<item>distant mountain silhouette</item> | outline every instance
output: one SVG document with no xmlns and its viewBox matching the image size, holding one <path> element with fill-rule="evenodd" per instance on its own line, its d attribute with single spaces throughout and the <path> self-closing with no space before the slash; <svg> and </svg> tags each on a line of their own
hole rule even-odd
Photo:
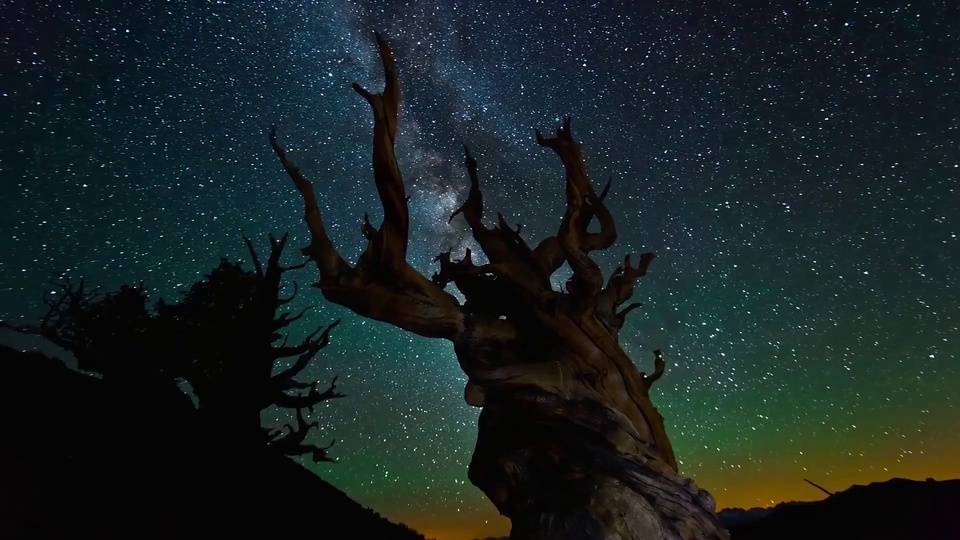
<svg viewBox="0 0 960 540">
<path fill-rule="evenodd" d="M 936 481 L 917 481 L 902 479 L 893 479 L 864 486 L 857 485 L 817 502 L 786 502 L 771 508 L 736 508 L 721 510 L 718 515 L 723 524 L 731 533 L 731 540 L 860 540 L 960 540 L 960 480 Z M 492 537 L 477 540 L 510 540 L 506 536 L 498 538 Z"/>
<path fill-rule="evenodd" d="M 334 539 L 370 538 L 408 540 L 425 538 L 406 526 L 394 524 L 356 502 L 292 460 L 266 448 L 241 450 L 227 447 L 207 434 L 188 398 L 173 415 L 168 401 L 161 409 L 143 397 L 142 389 L 117 387 L 105 381 L 67 368 L 61 361 L 36 353 L 25 353 L 0 345 L 0 402 L 3 434 L 0 452 L 0 538 L 98 537 L 223 537 L 261 535 Z"/>
<path fill-rule="evenodd" d="M 788 502 L 769 508 L 723 510 L 719 514 L 721 521 L 731 532 L 732 540 L 789 540 L 793 539 L 844 540 L 856 539 L 887 540 L 960 540 L 960 480 L 936 481 L 917 481 L 897 478 L 864 486 L 856 485 L 816 502 Z"/>
</svg>

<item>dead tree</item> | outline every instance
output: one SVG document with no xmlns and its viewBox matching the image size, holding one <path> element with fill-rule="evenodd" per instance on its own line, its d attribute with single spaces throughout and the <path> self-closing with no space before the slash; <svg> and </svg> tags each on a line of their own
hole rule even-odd
<svg viewBox="0 0 960 540">
<path fill-rule="evenodd" d="M 342 257 L 330 239 L 310 181 L 290 161 L 272 129 L 271 146 L 302 197 L 311 240 L 303 251 L 318 267 L 320 278 L 315 285 L 326 298 L 368 318 L 386 322 L 418 335 L 451 340 L 461 367 L 469 378 L 464 395 L 469 404 L 482 408 L 477 445 L 469 469 L 469 477 L 513 523 L 512 539 L 603 538 L 642 539 L 721 539 L 729 537 L 717 521 L 713 496 L 678 474 L 677 462 L 662 418 L 648 396 L 651 385 L 664 373 L 663 356 L 656 350 L 654 374 L 647 376 L 638 370 L 617 342 L 626 314 L 637 305 L 620 308 L 631 296 L 637 280 L 645 274 L 655 254 L 645 252 L 636 262 L 628 255 L 607 282 L 589 253 L 610 248 L 617 236 L 614 220 L 604 202 L 608 189 L 596 192 L 587 173 L 580 144 L 574 139 L 568 117 L 552 137 L 536 132 L 537 143 L 557 153 L 566 171 L 566 210 L 557 233 L 532 248 L 499 214 L 495 227 L 486 226 L 476 158 L 466 149 L 466 166 L 470 181 L 468 198 L 454 216 L 462 214 L 489 262 L 475 265 L 470 254 L 455 262 L 449 252 L 438 255 L 439 271 L 429 280 L 407 262 L 409 218 L 405 188 L 395 154 L 400 90 L 391 50 L 382 36 L 376 36 L 386 81 L 383 93 L 373 93 L 354 83 L 353 87 L 370 105 L 374 114 L 373 155 L 374 180 L 383 208 L 383 223 L 376 229 L 367 219 L 361 229 L 368 246 L 353 266 Z M 564 292 L 554 291 L 549 277 L 566 263 L 573 270 Z M 452 282 L 467 300 L 462 304 L 444 288 Z M 587 230 L 593 218 L 600 224 L 598 233 Z"/>
</svg>

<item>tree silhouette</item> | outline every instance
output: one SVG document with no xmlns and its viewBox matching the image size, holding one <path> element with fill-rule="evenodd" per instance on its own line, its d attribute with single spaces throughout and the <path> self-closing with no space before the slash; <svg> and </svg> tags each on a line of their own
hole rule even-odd
<svg viewBox="0 0 960 540">
<path fill-rule="evenodd" d="M 180 302 L 172 305 L 160 299 L 151 311 L 143 284 L 121 286 L 117 291 L 101 294 L 81 282 L 60 281 L 56 293 L 46 300 L 48 310 L 37 326 L 11 328 L 40 335 L 74 354 L 80 369 L 99 373 L 105 379 L 138 394 L 138 403 L 151 403 L 155 409 L 163 409 L 179 398 L 181 406 L 190 401 L 177 386 L 178 378 L 188 381 L 196 397 L 200 416 L 225 446 L 253 448 L 265 445 L 287 455 L 309 455 L 316 461 L 333 461 L 326 452 L 331 447 L 306 443 L 310 431 L 319 427 L 317 422 L 306 422 L 302 410 L 313 410 L 318 404 L 346 396 L 337 391 L 336 378 L 321 392 L 316 381 L 301 382 L 297 379 L 330 340 L 330 334 L 340 321 L 318 328 L 297 345 L 287 345 L 287 339 L 277 346 L 283 331 L 304 317 L 306 310 L 294 315 L 280 310 L 296 297 L 296 283 L 289 299 L 280 297 L 284 273 L 304 266 L 282 267 L 280 261 L 288 236 L 277 239 L 270 234 L 271 254 L 263 265 L 251 241 L 244 237 L 255 267 L 253 271 L 243 269 L 240 264 L 224 259 L 202 280 L 185 291 Z M 290 409 L 297 422 L 287 433 L 261 428 L 261 412 L 271 407 Z"/>
<path fill-rule="evenodd" d="M 188 397 L 178 388 L 176 380 L 180 368 L 175 361 L 180 357 L 170 347 L 172 342 L 161 334 L 147 303 L 147 294 L 142 283 L 133 286 L 124 284 L 118 290 L 104 293 L 83 281 L 75 283 L 66 277 L 52 283 L 54 291 L 44 298 L 47 311 L 38 324 L 31 326 L 17 326 L 3 322 L 1 326 L 18 331 L 41 336 L 56 345 L 72 353 L 79 369 L 100 374 L 104 380 L 113 383 L 112 387 L 124 392 L 123 398 L 131 406 L 136 405 L 141 413 L 157 415 L 171 414 L 193 407 Z"/>
<path fill-rule="evenodd" d="M 468 476 L 513 523 L 512 539 L 601 538 L 644 539 L 720 539 L 729 537 L 716 519 L 714 498 L 678 473 L 677 461 L 662 418 L 648 397 L 651 386 L 664 372 L 662 353 L 655 351 L 655 371 L 649 376 L 638 370 L 618 343 L 618 334 L 635 303 L 621 309 L 656 255 L 645 252 L 635 265 L 629 255 L 604 284 L 602 272 L 589 253 L 610 248 L 618 237 L 614 221 L 604 202 L 610 183 L 598 195 L 587 173 L 580 144 L 573 137 L 568 117 L 552 137 L 536 132 L 537 144 L 557 152 L 566 172 L 566 210 L 557 233 L 532 247 L 500 215 L 494 228 L 484 223 L 477 159 L 465 149 L 470 188 L 466 202 L 450 218 L 463 214 L 488 263 L 474 264 L 470 252 L 455 262 L 449 252 L 438 255 L 439 271 L 429 280 L 408 264 L 409 218 L 405 188 L 395 154 L 400 90 L 391 50 L 380 34 L 376 36 L 385 77 L 385 91 L 375 94 L 354 83 L 353 87 L 370 105 L 374 115 L 373 152 L 374 181 L 383 207 L 383 223 L 376 228 L 365 218 L 361 230 L 368 244 L 354 266 L 345 261 L 329 238 L 311 182 L 294 166 L 279 143 L 275 128 L 270 135 L 271 146 L 302 197 L 312 242 L 302 252 L 315 262 L 321 278 L 316 285 L 326 298 L 368 318 L 383 321 L 422 336 L 450 340 L 468 380 L 464 395 L 467 403 L 482 408 L 477 443 Z M 549 277 L 565 264 L 573 271 L 565 292 L 553 290 Z M 467 300 L 462 304 L 444 288 L 452 282 Z M 594 218 L 600 223 L 598 233 L 587 230 Z"/>
<path fill-rule="evenodd" d="M 173 305 L 159 304 L 157 311 L 160 321 L 176 329 L 185 345 L 183 376 L 191 385 L 198 400 L 200 412 L 227 437 L 240 444 L 258 440 L 291 455 L 311 454 L 316 461 L 327 461 L 325 451 L 328 447 L 304 445 L 303 441 L 313 424 L 298 422 L 297 427 L 281 437 L 270 430 L 261 430 L 261 411 L 274 406 L 291 409 L 299 418 L 305 408 L 311 410 L 324 401 L 344 397 L 336 388 L 336 377 L 325 390 L 319 390 L 317 381 L 302 382 L 297 379 L 320 351 L 329 344 L 330 333 L 339 321 L 317 329 L 296 345 L 276 344 L 282 337 L 282 331 L 304 317 L 307 309 L 293 315 L 279 311 L 294 299 L 297 290 L 288 298 L 280 297 L 283 275 L 288 271 L 303 268 L 302 264 L 287 268 L 281 267 L 280 260 L 288 236 L 277 239 L 270 235 L 271 252 L 266 264 L 262 263 L 249 239 L 245 238 L 255 269 L 246 271 L 238 264 L 225 259 L 202 280 L 186 291 L 181 302 Z M 284 363 L 290 363 L 287 367 L 277 370 Z"/>
</svg>

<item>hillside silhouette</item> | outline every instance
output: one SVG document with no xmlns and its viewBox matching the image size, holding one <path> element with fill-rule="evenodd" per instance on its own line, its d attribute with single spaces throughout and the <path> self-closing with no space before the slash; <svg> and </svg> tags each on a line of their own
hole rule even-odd
<svg viewBox="0 0 960 540">
<path fill-rule="evenodd" d="M 423 539 L 414 530 L 388 522 L 289 458 L 301 455 L 317 463 L 334 463 L 337 458 L 328 452 L 335 442 L 317 443 L 315 406 L 347 396 L 337 390 L 336 378 L 322 391 L 317 381 L 303 380 L 306 369 L 328 343 L 338 320 L 307 333 L 303 340 L 290 341 L 291 326 L 305 314 L 284 311 L 297 292 L 282 296 L 284 274 L 304 266 L 281 267 L 280 260 L 287 237 L 270 237 L 270 256 L 262 262 L 250 240 L 245 238 L 254 269 L 225 259 L 172 303 L 161 298 L 151 305 L 143 283 L 103 293 L 85 282 L 57 281 L 45 301 L 48 309 L 36 325 L 15 325 L 0 321 L 4 327 L 39 337 L 69 353 L 76 361 L 76 371 L 59 359 L 0 345 L 0 390 L 5 436 L 0 455 L 0 538 L 51 537 L 73 534 L 144 537 L 249 535 L 250 531 L 329 538 Z M 289 421 L 282 426 L 262 424 L 262 411 L 285 411 Z"/>
<path fill-rule="evenodd" d="M 960 538 L 960 480 L 936 481 L 917 481 L 897 478 L 864 486 L 856 485 L 816 502 L 786 502 L 772 508 L 740 509 L 729 509 L 719 512 L 720 519 L 730 531 L 733 540 L 753 540 L 792 539 L 847 540 L 857 538 L 876 540 L 955 540 Z"/>
<path fill-rule="evenodd" d="M 0 445 L 0 538 L 51 538 L 79 534 L 146 538 L 170 535 L 223 537 L 261 531 L 284 536 L 307 534 L 315 538 L 371 538 L 423 540 L 423 536 L 403 525 L 394 524 L 350 499 L 347 495 L 282 454 L 267 448 L 226 448 L 204 425 L 201 415 L 191 408 L 174 411 L 130 401 L 135 390 L 69 369 L 62 361 L 34 352 L 22 352 L 0 345 L 0 404 L 4 413 L 5 444 Z"/>
</svg>

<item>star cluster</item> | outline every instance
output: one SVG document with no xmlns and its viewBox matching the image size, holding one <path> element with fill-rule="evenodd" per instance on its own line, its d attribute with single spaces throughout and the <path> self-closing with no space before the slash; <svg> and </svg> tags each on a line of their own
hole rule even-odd
<svg viewBox="0 0 960 540">
<path fill-rule="evenodd" d="M 956 209 L 960 200 L 960 13 L 952 2 L 779 2 L 442 0 L 408 2 L 328 0 L 225 1 L 17 0 L 0 7 L 0 223 L 0 318 L 35 319 L 49 275 L 83 276 L 106 288 L 144 279 L 154 298 L 173 297 L 225 257 L 246 260 L 241 235 L 290 232 L 292 246 L 307 242 L 301 203 L 268 146 L 266 130 L 275 123 L 292 158 L 314 182 L 331 233 L 344 255 L 353 260 L 363 246 L 359 225 L 366 211 L 377 224 L 380 208 L 371 180 L 370 108 L 348 87 L 351 80 L 376 90 L 382 83 L 372 31 L 383 31 L 395 51 L 403 93 L 398 154 L 411 199 L 411 263 L 429 276 L 437 252 L 475 247 L 462 220 L 446 220 L 467 194 L 461 143 L 469 144 L 479 161 L 486 202 L 534 242 L 555 231 L 563 210 L 563 173 L 556 156 L 534 144 L 533 129 L 551 130 L 569 113 L 596 183 L 613 176 L 610 204 L 621 238 L 600 260 L 608 273 L 627 252 L 656 251 L 659 256 L 634 298 L 645 303 L 621 334 L 624 347 L 643 367 L 655 347 L 665 349 L 670 366 L 654 397 L 667 422 L 685 473 L 713 492 L 721 506 L 751 506 L 818 497 L 801 478 L 836 488 L 891 477 L 955 476 L 960 469 L 960 223 Z M 464 380 L 449 344 L 423 339 L 351 314 L 308 290 L 298 302 L 318 304 L 306 328 L 344 317 L 314 376 L 340 375 L 340 388 L 351 396 L 322 410 L 323 432 L 337 439 L 340 462 L 317 472 L 362 503 L 438 538 L 470 538 L 503 533 L 508 525 L 466 477 L 478 411 L 462 402 Z M 295 276 L 303 285 L 316 278 L 308 268 Z"/>
</svg>

